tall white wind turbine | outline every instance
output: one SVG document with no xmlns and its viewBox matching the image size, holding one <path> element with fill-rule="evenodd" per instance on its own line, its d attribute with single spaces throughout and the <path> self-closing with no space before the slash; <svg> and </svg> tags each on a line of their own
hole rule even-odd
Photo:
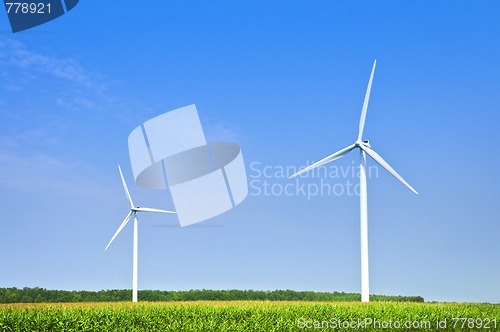
<svg viewBox="0 0 500 332">
<path fill-rule="evenodd" d="M 133 247 L 133 280 L 132 301 L 137 303 L 138 283 L 138 215 L 137 217 L 138 212 L 153 212 L 160 213 L 175 214 L 175 212 L 171 211 L 149 208 L 139 207 L 135 207 L 132 200 L 129 192 L 124 178 L 120 166 L 118 165 L 119 170 L 122 182 L 126 195 L 131 207 L 130 211 L 125 218 L 109 242 L 105 249 L 106 251 L 117 236 L 126 225 L 130 219 L 134 219 Z"/>
<path fill-rule="evenodd" d="M 366 161 L 366 153 L 409 189 L 416 194 L 418 194 L 383 158 L 372 149 L 368 140 L 363 140 L 363 133 L 372 83 L 376 64 L 375 59 L 372 69 L 365 96 L 360 119 L 358 136 L 355 143 L 330 155 L 323 159 L 301 170 L 290 177 L 293 178 L 301 174 L 340 158 L 356 148 L 360 149 L 360 218 L 361 262 L 361 302 L 369 302 L 369 280 L 368 257 L 368 226 L 367 203 Z"/>
</svg>

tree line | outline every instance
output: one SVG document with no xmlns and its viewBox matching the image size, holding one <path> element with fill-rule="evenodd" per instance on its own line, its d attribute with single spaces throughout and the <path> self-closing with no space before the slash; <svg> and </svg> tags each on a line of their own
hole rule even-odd
<svg viewBox="0 0 500 332">
<path fill-rule="evenodd" d="M 221 301 L 244 300 L 269 301 L 360 301 L 361 297 L 358 293 L 301 291 L 285 290 L 264 291 L 248 290 L 203 290 L 175 291 L 149 290 L 139 290 L 138 296 L 141 301 L 206 301 L 217 300 Z M 70 291 L 64 290 L 50 290 L 43 288 L 36 287 L 32 288 L 27 287 L 21 288 L 11 287 L 13 288 L 0 288 L 0 303 L 47 303 L 70 302 L 106 302 L 127 301 L 131 301 L 131 290 Z M 424 298 L 419 296 L 399 296 L 371 295 L 369 300 L 376 301 L 407 302 L 424 302 Z"/>
</svg>

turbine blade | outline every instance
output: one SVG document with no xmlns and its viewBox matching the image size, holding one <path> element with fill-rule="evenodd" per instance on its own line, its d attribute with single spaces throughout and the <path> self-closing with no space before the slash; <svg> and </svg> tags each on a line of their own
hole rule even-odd
<svg viewBox="0 0 500 332">
<path fill-rule="evenodd" d="M 362 139 L 366 117 L 367 111 L 370 95 L 372 84 L 375 69 L 376 65 L 376 60 L 374 60 L 374 63 L 372 69 L 365 96 L 361 114 L 359 126 L 358 141 L 361 141 Z"/>
<path fill-rule="evenodd" d="M 157 209 L 151 208 L 147 208 L 141 207 L 139 208 L 135 208 L 136 211 L 143 212 L 150 212 L 163 213 L 172 214 L 176 214 L 176 212 L 172 211 Z"/>
<path fill-rule="evenodd" d="M 131 218 L 133 214 L 136 214 L 132 211 L 130 211 L 125 218 L 113 236 L 106 247 L 105 250 L 105 252 L 117 236 L 126 225 Z"/>
<path fill-rule="evenodd" d="M 335 160 L 340 158 L 355 148 L 357 146 L 354 144 L 343 149 L 338 151 L 327 157 L 307 167 L 294 174 L 289 177 L 290 179 L 295 177 L 303 173 L 318 167 Z"/>
<path fill-rule="evenodd" d="M 363 150 L 371 157 L 380 165 L 384 168 L 403 184 L 409 189 L 413 192 L 418 195 L 418 192 L 401 177 L 383 158 L 373 150 L 365 145 L 364 144 L 360 144 L 360 148 Z"/>
<path fill-rule="evenodd" d="M 131 198 L 128 188 L 123 175 L 120 165 L 118 165 L 118 167 L 120 174 L 123 186 L 128 200 L 132 208 L 134 207 L 134 205 Z"/>
</svg>

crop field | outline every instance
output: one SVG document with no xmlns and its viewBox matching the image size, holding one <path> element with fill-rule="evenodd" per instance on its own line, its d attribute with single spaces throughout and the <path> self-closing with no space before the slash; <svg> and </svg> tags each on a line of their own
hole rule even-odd
<svg viewBox="0 0 500 332">
<path fill-rule="evenodd" d="M 383 302 L 372 303 L 336 302 L 227 301 L 198 301 L 196 302 L 176 302 L 102 303 L 20 304 L 8 304 L 0 305 L 0 331 L 315 331 L 322 330 L 349 331 L 353 330 L 374 331 L 500 331 L 500 305 L 486 304 L 420 303 L 405 303 Z"/>
</svg>

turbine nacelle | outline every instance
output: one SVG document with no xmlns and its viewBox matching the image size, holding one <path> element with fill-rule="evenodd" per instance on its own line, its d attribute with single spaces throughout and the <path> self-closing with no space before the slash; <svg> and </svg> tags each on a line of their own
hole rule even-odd
<svg viewBox="0 0 500 332">
<path fill-rule="evenodd" d="M 358 146 L 363 145 L 366 147 L 371 148 L 371 146 L 369 142 L 369 140 L 362 140 L 364 141 L 359 140 L 355 142 L 356 147 L 360 147 Z"/>
</svg>

